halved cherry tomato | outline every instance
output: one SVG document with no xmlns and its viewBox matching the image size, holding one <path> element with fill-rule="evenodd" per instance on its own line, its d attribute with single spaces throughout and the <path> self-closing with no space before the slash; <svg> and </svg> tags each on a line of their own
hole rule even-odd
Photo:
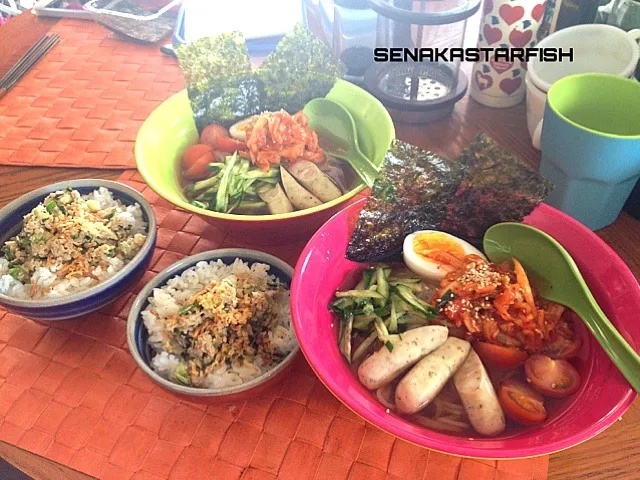
<svg viewBox="0 0 640 480">
<path fill-rule="evenodd" d="M 510 378 L 501 383 L 499 391 L 499 396 L 500 402 L 507 416 L 516 422 L 525 425 L 533 425 L 541 423 L 545 421 L 547 417 L 547 412 L 541 395 L 523 382 Z"/>
<path fill-rule="evenodd" d="M 215 147 L 215 143 L 217 138 L 229 138 L 230 136 L 228 131 L 225 127 L 216 124 L 212 124 L 205 127 L 200 138 L 200 143 Z"/>
<path fill-rule="evenodd" d="M 543 350 L 544 354 L 554 359 L 560 359 L 567 360 L 576 357 L 582 346 L 582 339 L 579 337 L 574 338 L 572 341 L 559 336 L 554 342 L 544 345 Z"/>
<path fill-rule="evenodd" d="M 197 180 L 202 179 L 208 177 L 212 173 L 208 169 L 208 164 L 212 162 L 213 158 L 214 157 L 207 155 L 201 157 L 189 168 L 183 172 L 183 178 L 190 180 Z"/>
<path fill-rule="evenodd" d="M 507 368 L 514 368 L 518 366 L 528 358 L 528 353 L 517 348 L 507 347 L 502 346 L 485 342 L 476 342 L 474 345 L 474 349 L 483 361 L 492 366 Z"/>
<path fill-rule="evenodd" d="M 195 164 L 200 158 L 204 156 L 210 158 L 213 162 L 212 149 L 210 146 L 202 144 L 197 144 L 190 147 L 185 151 L 183 155 L 182 160 L 183 169 L 187 170 Z"/>
<path fill-rule="evenodd" d="M 212 146 L 216 149 L 228 153 L 233 153 L 237 151 L 246 151 L 247 147 L 245 143 L 226 137 L 222 137 L 218 136 L 214 141 Z"/>
<path fill-rule="evenodd" d="M 565 360 L 555 360 L 545 355 L 532 355 L 525 363 L 524 369 L 528 382 L 537 390 L 543 394 L 552 397 L 565 397 L 573 394 L 579 389 L 581 381 L 580 376 L 576 369 L 570 363 Z"/>
</svg>

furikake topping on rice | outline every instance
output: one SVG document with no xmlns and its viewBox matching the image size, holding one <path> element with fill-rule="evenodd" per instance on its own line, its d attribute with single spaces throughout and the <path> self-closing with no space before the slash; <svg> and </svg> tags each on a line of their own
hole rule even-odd
<svg viewBox="0 0 640 480">
<path fill-rule="evenodd" d="M 164 287 L 155 289 L 149 305 L 142 315 L 149 334 L 149 343 L 156 352 L 151 362 L 154 369 L 173 382 L 196 387 L 213 388 L 239 384 L 254 378 L 277 364 L 292 350 L 296 343 L 288 309 L 288 291 L 285 285 L 265 272 L 269 267 L 264 264 L 254 264 L 250 267 L 239 259 L 231 265 L 202 262 L 168 281 Z"/>
<path fill-rule="evenodd" d="M 92 287 L 112 276 L 134 257 L 146 240 L 146 224 L 142 217 L 142 212 L 138 204 L 126 206 L 121 201 L 113 199 L 111 192 L 103 187 L 83 197 L 77 190 L 69 188 L 50 194 L 24 218 L 23 226 L 19 233 L 5 242 L 1 249 L 0 264 L 0 293 L 21 298 L 35 298 L 66 295 Z"/>
<path fill-rule="evenodd" d="M 181 377 L 184 383 L 201 386 L 209 373 L 221 365 L 239 360 L 248 359 L 260 355 L 266 363 L 270 364 L 281 358 L 269 337 L 270 328 L 274 326 L 277 314 L 274 308 L 274 295 L 282 290 L 281 286 L 265 284 L 247 275 L 229 276 L 219 282 L 214 282 L 190 298 L 178 313 L 169 317 L 165 325 L 166 344 L 165 352 L 183 356 L 186 360 L 186 370 Z"/>
</svg>

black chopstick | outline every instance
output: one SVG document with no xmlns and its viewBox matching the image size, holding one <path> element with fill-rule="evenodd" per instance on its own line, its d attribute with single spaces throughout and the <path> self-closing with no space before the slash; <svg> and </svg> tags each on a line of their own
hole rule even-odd
<svg viewBox="0 0 640 480">
<path fill-rule="evenodd" d="M 0 81 L 0 99 L 33 67 L 42 58 L 59 42 L 59 35 L 55 34 L 51 36 L 44 37 L 37 42 L 21 59 Z"/>
<path fill-rule="evenodd" d="M 57 34 L 45 38 L 43 42 L 38 44 L 36 48 L 24 55 L 22 61 L 18 62 L 15 69 L 3 87 L 8 88 L 12 86 L 46 54 L 59 40 L 59 36 Z"/>
<path fill-rule="evenodd" d="M 9 89 L 19 81 L 25 73 L 31 69 L 59 40 L 59 36 L 55 35 L 48 39 L 34 51 L 31 54 L 26 60 L 15 72 L 13 76 L 9 81 L 6 87 Z"/>
<path fill-rule="evenodd" d="M 39 47 L 45 43 L 49 38 L 48 36 L 44 35 L 36 42 L 4 76 L 0 80 L 0 89 L 8 84 L 10 79 L 15 73 Z"/>
<path fill-rule="evenodd" d="M 0 81 L 0 88 L 3 94 L 12 88 L 17 82 L 32 66 L 36 64 L 39 59 L 56 43 L 59 37 L 56 35 L 49 37 L 45 37 L 38 42 L 32 47 Z"/>
</svg>

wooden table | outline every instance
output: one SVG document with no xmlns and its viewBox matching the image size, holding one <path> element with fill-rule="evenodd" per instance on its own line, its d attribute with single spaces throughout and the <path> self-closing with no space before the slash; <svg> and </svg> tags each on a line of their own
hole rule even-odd
<svg viewBox="0 0 640 480">
<path fill-rule="evenodd" d="M 490 109 L 477 104 L 467 96 L 458 103 L 451 117 L 429 125 L 396 125 L 398 138 L 449 156 L 456 155 L 481 129 L 535 167 L 539 164 L 539 153 L 532 148 L 526 126 L 524 104 L 508 109 Z M 622 419 L 599 436 L 569 450 L 551 456 L 549 480 L 570 480 L 586 478 L 593 480 L 628 479 L 637 478 L 640 471 L 640 399 L 636 401 Z M 29 168 L 0 166 L 1 185 L 0 192 L 0 206 L 33 189 L 59 181 L 80 178 L 95 178 L 116 179 L 122 172 L 113 170 Z M 0 28 L 0 77 L 23 54 L 34 41 L 51 28 L 55 21 L 39 19 L 26 12 Z M 636 277 L 640 277 L 640 251 L 637 247 L 640 236 L 640 223 L 623 212 L 614 224 L 597 232 L 620 256 L 629 266 Z M 37 479 L 75 480 L 89 477 L 0 441 L 0 456 Z"/>
</svg>

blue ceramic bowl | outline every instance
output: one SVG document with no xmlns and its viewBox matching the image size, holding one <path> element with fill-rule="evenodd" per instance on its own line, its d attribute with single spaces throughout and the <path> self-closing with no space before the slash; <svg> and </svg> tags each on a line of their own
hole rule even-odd
<svg viewBox="0 0 640 480">
<path fill-rule="evenodd" d="M 0 210 L 0 245 L 21 230 L 24 216 L 29 213 L 50 193 L 70 187 L 85 195 L 103 186 L 111 191 L 114 197 L 126 204 L 138 203 L 141 207 L 144 219 L 148 225 L 147 239 L 135 257 L 111 278 L 89 289 L 70 295 L 48 299 L 19 299 L 0 294 L 0 306 L 11 312 L 39 321 L 56 321 L 69 319 L 81 316 L 97 310 L 112 302 L 132 289 L 148 269 L 156 243 L 157 229 L 156 219 L 151 206 L 141 194 L 127 185 L 118 182 L 96 179 L 83 179 L 57 183 L 40 188 L 18 198 Z"/>
<path fill-rule="evenodd" d="M 248 382 L 236 386 L 214 389 L 188 387 L 171 382 L 158 374 L 151 367 L 152 350 L 148 343 L 148 332 L 143 322 L 141 314 L 148 306 L 148 299 L 152 294 L 154 289 L 163 287 L 170 278 L 174 277 L 200 262 L 221 260 L 226 264 L 231 264 L 238 258 L 247 263 L 263 263 L 271 266 L 269 272 L 290 287 L 293 275 L 293 268 L 285 262 L 271 255 L 259 251 L 236 248 L 228 248 L 209 251 L 185 258 L 168 267 L 156 275 L 139 293 L 130 310 L 127 327 L 127 339 L 130 353 L 137 364 L 150 379 L 162 387 L 176 394 L 191 397 L 206 397 L 210 400 L 217 400 L 226 402 L 241 401 L 254 396 L 282 380 L 291 363 L 299 351 L 298 345 L 276 366 L 262 375 Z"/>
</svg>

